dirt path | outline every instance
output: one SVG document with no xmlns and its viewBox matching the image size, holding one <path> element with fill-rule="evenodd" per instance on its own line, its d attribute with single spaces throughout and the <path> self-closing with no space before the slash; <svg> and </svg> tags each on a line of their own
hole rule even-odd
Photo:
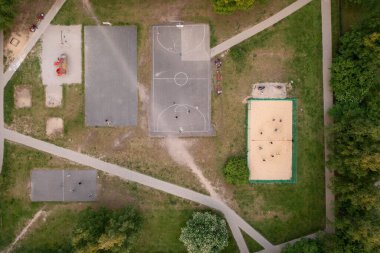
<svg viewBox="0 0 380 253">
<path fill-rule="evenodd" d="M 210 181 L 206 178 L 204 176 L 201 169 L 196 165 L 193 157 L 190 153 L 188 149 L 192 144 L 188 141 L 174 137 L 168 137 L 163 140 L 163 143 L 167 150 L 169 154 L 175 162 L 181 165 L 184 165 L 190 168 L 193 173 L 197 176 L 200 182 L 203 186 L 210 194 L 214 198 L 221 199 L 215 190 Z"/>
<path fill-rule="evenodd" d="M 328 113 L 331 108 L 333 104 L 333 98 L 331 89 L 330 84 L 330 75 L 331 77 L 330 69 L 332 61 L 332 42 L 331 19 L 331 0 L 321 0 L 322 28 L 322 35 L 323 57 L 323 90 L 324 112 L 324 122 L 325 126 L 331 125 L 331 120 Z M 334 213 L 334 201 L 335 197 L 330 188 L 333 174 L 325 165 L 325 190 L 326 212 L 326 226 L 325 231 L 333 234 L 335 230 L 333 224 L 335 220 Z M 328 137 L 325 132 L 325 161 L 327 161 L 329 154 L 328 146 L 327 143 Z"/>
<path fill-rule="evenodd" d="M 23 239 L 25 235 L 33 224 L 42 217 L 44 220 L 47 216 L 48 214 L 45 210 L 44 212 L 43 208 L 39 210 L 34 216 L 27 224 L 23 229 L 17 236 L 10 246 L 3 252 L 6 253 L 12 252 L 13 249 L 17 243 L 19 241 Z"/>
<path fill-rule="evenodd" d="M 98 18 L 97 18 L 89 0 L 82 0 L 83 6 L 88 15 L 95 21 L 97 25 L 100 25 L 100 22 Z"/>
</svg>

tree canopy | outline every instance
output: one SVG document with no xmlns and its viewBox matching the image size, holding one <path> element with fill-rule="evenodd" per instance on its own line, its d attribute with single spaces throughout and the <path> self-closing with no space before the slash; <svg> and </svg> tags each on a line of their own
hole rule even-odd
<svg viewBox="0 0 380 253">
<path fill-rule="evenodd" d="M 228 231 L 227 226 L 225 220 L 215 215 L 208 212 L 200 213 L 202 212 L 195 212 L 190 220 L 187 221 L 186 226 L 182 229 L 180 237 L 180 241 L 182 241 L 186 247 L 189 253 L 217 253 L 224 249 L 228 244 Z"/>
<path fill-rule="evenodd" d="M 15 15 L 15 0 L 0 0 L 0 30 L 5 30 L 9 29 L 12 25 Z"/>
<path fill-rule="evenodd" d="M 329 167 L 335 171 L 335 175 L 333 183 L 333 190 L 336 196 L 335 206 L 336 214 L 336 223 L 337 243 L 342 246 L 344 252 L 375 252 L 380 251 L 380 195 L 379 190 L 374 183 L 380 179 L 380 103 L 379 99 L 380 91 L 379 75 L 380 57 L 380 19 L 374 19 L 365 21 L 365 26 L 358 27 L 352 31 L 345 34 L 341 39 L 338 54 L 333 61 L 331 83 L 335 101 L 331 114 L 334 123 L 329 130 L 331 138 L 330 143 L 331 155 L 329 159 Z"/>
<path fill-rule="evenodd" d="M 129 252 L 130 249 L 135 237 L 136 232 L 140 229 L 141 218 L 136 210 L 130 207 L 126 207 L 126 208 L 112 212 L 107 209 L 103 208 L 96 210 L 89 208 L 81 212 L 72 240 L 72 245 L 75 250 L 74 252 L 80 253 L 99 252 L 108 253 Z"/>
</svg>

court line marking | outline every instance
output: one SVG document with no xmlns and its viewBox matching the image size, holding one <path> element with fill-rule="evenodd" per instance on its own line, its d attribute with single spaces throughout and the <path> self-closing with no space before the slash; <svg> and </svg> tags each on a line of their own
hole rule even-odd
<svg viewBox="0 0 380 253">
<path fill-rule="evenodd" d="M 162 48 L 168 52 L 173 54 L 177 54 L 181 53 L 181 55 L 194 51 L 204 43 L 206 35 L 206 25 L 198 25 L 202 27 L 203 27 L 203 36 L 199 43 L 194 47 L 189 50 L 183 51 L 182 52 L 182 48 L 178 52 L 174 50 L 164 46 L 160 40 L 159 37 L 160 33 L 158 28 L 162 26 L 155 26 L 156 30 L 155 36 L 156 34 L 156 39 L 158 43 Z M 174 49 L 176 44 L 173 41 L 173 43 Z M 168 26 L 171 27 L 175 27 L 173 26 Z M 181 45 L 182 46 L 182 42 Z M 181 38 L 182 40 L 182 37 Z"/>
<path fill-rule="evenodd" d="M 155 97 L 155 87 L 156 83 L 153 81 L 162 79 L 164 80 L 175 79 L 173 78 L 155 78 L 153 74 L 152 75 L 153 78 L 152 83 L 152 109 L 151 107 L 152 113 L 153 129 L 153 133 L 175 133 L 175 131 L 158 131 L 158 126 L 159 118 L 163 112 L 163 111 L 168 109 L 169 107 L 161 111 L 155 122 L 154 122 L 156 117 L 154 117 L 156 109 L 154 105 Z M 152 72 L 155 73 L 154 66 L 155 66 L 154 55 L 155 55 L 156 41 L 161 44 L 155 31 L 158 31 L 158 27 L 175 27 L 175 25 L 168 25 L 164 26 L 154 26 L 152 30 L 152 34 L 153 40 L 152 46 L 153 48 L 152 53 L 153 63 Z M 208 99 L 207 97 L 208 105 L 208 118 L 211 119 L 210 116 L 211 113 L 210 108 L 211 98 L 210 100 L 211 94 L 211 76 L 210 77 L 192 78 L 188 78 L 195 80 L 208 80 Z M 197 109 L 200 112 L 203 119 L 204 130 L 200 131 L 183 131 L 186 132 L 196 132 L 205 133 L 210 132 L 211 124 L 208 124 L 204 114 Z M 188 26 L 203 27 L 203 37 L 200 44 L 204 42 L 206 34 L 205 35 L 206 29 L 206 25 L 186 25 Z M 211 75 L 210 69 L 210 64 L 207 65 L 209 75 Z M 174 53 L 167 50 L 170 53 Z M 194 108 L 193 106 L 187 105 L 189 106 Z M 161 45 L 161 47 L 166 48 Z M 196 46 L 193 50 L 197 48 Z M 186 52 L 191 52 L 190 50 Z"/>
<path fill-rule="evenodd" d="M 62 170 L 62 183 L 63 181 L 62 193 L 63 203 L 65 200 L 65 179 L 64 170 Z"/>
<path fill-rule="evenodd" d="M 205 116 L 200 110 L 193 106 L 188 104 L 173 104 L 175 105 L 171 105 L 162 110 L 161 111 L 158 115 L 157 117 L 156 128 L 157 129 L 156 132 L 158 132 L 159 126 L 159 122 L 162 115 L 164 113 L 169 109 L 175 106 L 176 108 L 179 106 L 183 106 L 193 108 L 200 113 L 203 118 L 203 126 L 204 130 L 200 131 L 201 130 L 191 131 L 182 131 L 185 132 L 206 132 L 207 126 L 207 122 Z M 161 131 L 161 132 L 165 132 L 165 131 Z M 170 132 L 168 131 L 166 131 L 166 132 Z M 173 132 L 175 132 L 174 130 Z"/>
</svg>

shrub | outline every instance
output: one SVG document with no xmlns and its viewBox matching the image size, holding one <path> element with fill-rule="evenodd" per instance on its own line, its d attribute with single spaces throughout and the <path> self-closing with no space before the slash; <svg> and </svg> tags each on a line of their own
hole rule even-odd
<svg viewBox="0 0 380 253">
<path fill-rule="evenodd" d="M 186 225 L 182 230 L 180 238 L 180 241 L 184 243 L 189 253 L 217 253 L 224 249 L 228 244 L 228 233 L 227 226 L 225 220 L 219 217 L 208 212 L 203 213 L 199 212 L 195 212 L 192 217 L 189 221 L 187 221 Z"/>
<path fill-rule="evenodd" d="M 232 157 L 227 160 L 223 170 L 227 182 L 236 185 L 242 185 L 247 183 L 249 175 L 246 159 L 242 157 Z"/>
<path fill-rule="evenodd" d="M 0 30 L 7 30 L 11 28 L 15 15 L 15 1 L 13 0 L 0 0 Z"/>
<path fill-rule="evenodd" d="M 136 210 L 130 207 L 128 207 L 113 212 L 107 209 L 103 208 L 95 210 L 89 208 L 81 212 L 78 223 L 74 231 L 74 235 L 71 241 L 76 252 L 128 252 L 130 249 L 135 238 L 135 235 L 139 229 L 141 221 L 141 217 Z"/>
</svg>

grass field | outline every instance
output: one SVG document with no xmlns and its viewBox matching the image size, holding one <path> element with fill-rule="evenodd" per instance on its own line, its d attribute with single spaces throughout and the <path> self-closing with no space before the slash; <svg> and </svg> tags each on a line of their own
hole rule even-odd
<svg viewBox="0 0 380 253">
<path fill-rule="evenodd" d="M 313 2 L 278 24 L 234 48 L 223 60 L 223 95 L 213 98 L 212 115 L 217 134 L 215 138 L 190 139 L 195 142 L 190 151 L 204 174 L 218 189 L 231 206 L 273 243 L 280 243 L 315 231 L 324 227 L 324 192 L 323 129 L 320 8 L 319 1 Z M 273 14 L 293 1 L 257 1 L 255 8 L 247 12 L 238 12 L 230 17 L 213 14 L 209 1 L 130 1 L 112 0 L 107 2 L 95 0 L 91 2 L 99 20 L 119 24 L 138 24 L 139 30 L 138 65 L 139 96 L 139 126 L 135 128 L 83 128 L 83 84 L 75 85 L 65 90 L 64 108 L 48 110 L 43 107 L 44 100 L 40 76 L 32 73 L 39 73 L 38 48 L 23 64 L 6 89 L 6 114 L 8 127 L 44 140 L 44 123 L 48 115 L 62 116 L 65 121 L 65 137 L 51 141 L 59 145 L 97 157 L 205 193 L 192 173 L 188 169 L 173 162 L 162 145 L 161 140 L 148 137 L 147 103 L 142 94 L 149 94 L 151 74 L 151 41 L 149 37 L 150 25 L 179 18 L 191 22 L 210 22 L 214 44 Z M 291 80 L 295 81 L 290 94 L 298 99 L 298 183 L 293 185 L 250 185 L 235 187 L 224 183 L 222 168 L 228 156 L 245 154 L 245 105 L 241 102 L 251 91 L 251 83 L 266 81 L 287 82 Z M 144 189 L 140 186 L 115 182 L 103 178 L 102 204 L 115 208 L 132 201 L 138 202 L 145 215 L 152 218 L 143 226 L 150 227 L 157 237 L 149 236 L 158 242 L 161 229 L 176 230 L 160 248 L 155 244 L 147 245 L 148 236 L 137 239 L 140 244 L 157 252 L 168 252 L 167 244 L 176 252 L 180 247 L 175 239 L 179 231 L 174 229 L 190 215 L 189 208 L 172 207 L 171 202 L 179 203 L 178 199 L 147 194 L 146 198 L 133 196 Z M 68 0 L 54 21 L 55 24 L 94 24 L 81 3 L 73 0 Z M 25 110 L 13 110 L 13 86 L 27 83 L 33 86 L 33 108 Z M 145 205 L 155 204 L 155 211 L 150 211 Z M 259 246 L 248 239 L 250 247 L 254 248 Z M 159 220 L 170 220 L 172 224 L 163 224 Z M 157 198 L 168 199 L 158 204 Z"/>
<path fill-rule="evenodd" d="M 298 180 L 296 184 L 250 185 L 238 187 L 220 183 L 225 190 L 225 194 L 230 200 L 230 204 L 249 222 L 273 243 L 279 243 L 311 233 L 323 228 L 325 219 L 324 186 L 323 116 L 322 90 L 320 2 L 314 1 L 283 21 L 232 49 L 227 57 L 223 58 L 223 95 L 213 98 L 213 119 L 217 133 L 217 137 L 212 139 L 202 139 L 194 149 L 200 167 L 207 169 L 206 176 L 219 182 L 223 182 L 222 168 L 227 158 L 234 155 L 245 155 L 245 106 L 241 101 L 251 93 L 251 84 L 264 81 L 283 82 L 294 81 L 290 96 L 298 99 L 298 155 L 297 176 Z M 208 147 L 207 156 L 201 154 L 205 147 Z"/>
<path fill-rule="evenodd" d="M 1 222 L 0 233 L 0 249 L 2 249 L 13 241 L 17 232 L 21 230 L 28 219 L 32 218 L 35 212 L 44 205 L 41 203 L 31 203 L 29 197 L 30 171 L 34 168 L 43 168 L 48 166 L 54 168 L 61 168 L 68 165 L 68 163 L 64 161 L 36 151 L 28 149 L 5 142 L 4 162 L 2 172 L 0 175 L 0 218 Z"/>
<path fill-rule="evenodd" d="M 209 210 L 197 204 L 133 183 L 123 181 L 115 177 L 111 177 L 99 172 L 97 202 L 91 203 L 31 203 L 29 199 L 29 191 L 30 171 L 34 168 L 61 168 L 66 167 L 75 168 L 79 166 L 43 153 L 6 142 L 6 157 L 2 174 L 0 176 L 0 216 L 2 220 L 0 234 L 0 249 L 3 249 L 12 242 L 15 237 L 24 226 L 28 219 L 32 218 L 35 212 L 43 207 L 48 213 L 46 221 L 40 221 L 33 225 L 30 232 L 19 244 L 15 252 L 38 252 L 49 249 L 53 251 L 58 248 L 68 249 L 69 239 L 78 216 L 78 212 L 89 206 L 96 208 L 103 206 L 113 209 L 120 208 L 130 204 L 140 210 L 143 216 L 143 224 L 132 252 L 187 252 L 182 243 L 178 240 L 181 229 L 194 211 Z M 232 253 L 239 252 L 231 234 L 229 245 L 224 252 Z"/>
</svg>

